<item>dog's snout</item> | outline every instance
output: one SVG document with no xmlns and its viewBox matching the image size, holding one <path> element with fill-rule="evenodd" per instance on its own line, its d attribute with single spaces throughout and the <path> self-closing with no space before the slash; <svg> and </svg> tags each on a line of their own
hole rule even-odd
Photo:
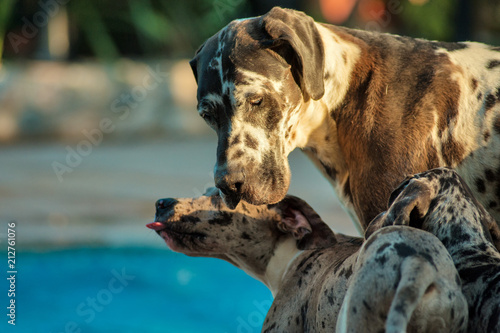
<svg viewBox="0 0 500 333">
<path fill-rule="evenodd" d="M 156 202 L 156 206 L 155 204 L 157 210 L 169 210 L 173 208 L 178 201 L 175 199 L 169 198 L 165 198 L 167 199 L 161 199 Z"/>
<path fill-rule="evenodd" d="M 215 183 L 217 188 L 219 188 L 222 193 L 226 195 L 232 195 L 236 194 L 240 196 L 244 182 L 244 174 L 241 172 L 235 172 L 233 173 L 225 173 L 224 175 L 217 177 L 216 175 Z"/>
<path fill-rule="evenodd" d="M 217 170 L 215 177 L 215 183 L 216 187 L 220 190 L 222 199 L 229 208 L 234 209 L 237 205 L 242 197 L 243 187 L 245 179 L 244 173 L 240 171 L 232 172 L 227 172 L 227 170 Z"/>
</svg>

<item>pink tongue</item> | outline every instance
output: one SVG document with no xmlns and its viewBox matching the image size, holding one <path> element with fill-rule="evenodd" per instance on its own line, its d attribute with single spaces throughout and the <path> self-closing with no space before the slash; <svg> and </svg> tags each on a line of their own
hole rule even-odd
<svg viewBox="0 0 500 333">
<path fill-rule="evenodd" d="M 147 224 L 146 227 L 157 231 L 161 230 L 165 228 L 164 224 L 160 222 L 154 222 Z"/>
</svg>

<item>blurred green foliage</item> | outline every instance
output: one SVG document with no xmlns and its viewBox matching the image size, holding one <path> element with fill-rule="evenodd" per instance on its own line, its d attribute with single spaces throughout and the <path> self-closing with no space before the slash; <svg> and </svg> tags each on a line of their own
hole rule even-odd
<svg viewBox="0 0 500 333">
<path fill-rule="evenodd" d="M 0 61 L 2 58 L 3 52 L 4 38 L 6 34 L 7 26 L 9 22 L 10 16 L 11 18 L 13 8 L 14 6 L 15 0 L 2 0 L 0 3 Z"/>
<path fill-rule="evenodd" d="M 172 56 L 182 55 L 196 49 L 205 39 L 212 35 L 230 21 L 238 16 L 238 10 L 244 5 L 244 0 L 184 0 L 180 1 L 164 0 L 131 0 L 118 2 L 109 0 L 105 1 L 99 0 L 75 0 L 68 3 L 68 11 L 73 25 L 80 29 L 92 51 L 99 58 L 114 58 L 126 48 L 127 32 L 132 37 L 141 53 L 148 55 L 159 53 Z"/>
<path fill-rule="evenodd" d="M 246 4 L 246 0 L 124 0 L 120 1 L 106 0 L 65 0 L 66 5 L 61 5 L 55 0 L 0 0 L 0 9 L 5 16 L 11 15 L 9 30 L 22 37 L 23 24 L 27 21 L 34 22 L 36 14 L 44 10 L 40 3 L 54 3 L 57 9 L 45 16 L 52 17 L 62 9 L 67 12 L 69 23 L 69 31 L 71 44 L 70 57 L 74 58 L 90 56 L 108 60 L 113 59 L 121 55 L 154 57 L 159 56 L 180 56 L 191 55 L 203 41 L 224 26 L 231 20 L 241 16 Z M 43 32 L 28 42 L 37 44 L 26 48 L 31 54 L 26 55 L 21 52 L 11 52 L 10 56 L 32 57 L 33 48 L 39 47 L 45 26 L 36 26 Z M 0 17 L 0 30 L 4 37 L 7 20 Z M 4 10 L 7 3 L 11 4 L 15 2 L 14 10 L 9 12 Z"/>
<path fill-rule="evenodd" d="M 56 10 L 66 10 L 69 24 L 68 31 L 70 43 L 69 60 L 91 57 L 103 60 L 110 60 L 121 56 L 134 57 L 172 57 L 191 56 L 201 43 L 235 18 L 244 17 L 263 14 L 274 5 L 292 6 L 305 11 L 319 21 L 323 21 L 318 0 L 212 0 L 31 0 L 0 0 L 0 39 L 9 31 L 21 35 L 24 25 L 28 21 L 34 22 L 35 13 L 42 11 L 46 3 L 68 2 Z M 497 42 L 500 29 L 500 0 L 423 0 L 419 1 L 397 0 L 384 0 L 388 8 L 381 18 L 380 30 L 406 35 L 436 40 L 450 41 L 468 38 L 493 44 Z M 45 53 L 39 51 L 47 41 L 45 27 L 39 27 L 40 31 L 37 36 L 29 39 L 29 44 L 10 47 L 7 42 L 4 52 L 6 57 L 36 58 Z M 356 11 L 365 0 L 359 0 L 345 26 L 364 28 L 368 22 L 359 20 Z M 403 9 L 391 14 L 390 7 L 395 4 Z"/>
<path fill-rule="evenodd" d="M 413 35 L 418 34 L 418 37 L 434 40 L 451 41 L 453 40 L 455 32 L 455 21 L 457 5 L 457 0 L 435 0 L 433 1 L 428 1 L 421 5 L 414 5 L 405 1 L 403 4 L 403 9 L 401 13 L 401 19 L 407 33 Z"/>
</svg>

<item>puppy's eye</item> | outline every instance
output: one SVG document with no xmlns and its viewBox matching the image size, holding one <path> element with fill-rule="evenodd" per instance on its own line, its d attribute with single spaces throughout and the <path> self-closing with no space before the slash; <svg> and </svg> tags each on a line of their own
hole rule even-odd
<svg viewBox="0 0 500 333">
<path fill-rule="evenodd" d="M 250 99 L 250 101 L 249 101 L 252 106 L 257 106 L 261 105 L 261 104 L 263 100 L 263 98 L 262 97 L 258 97 L 256 98 Z"/>
</svg>

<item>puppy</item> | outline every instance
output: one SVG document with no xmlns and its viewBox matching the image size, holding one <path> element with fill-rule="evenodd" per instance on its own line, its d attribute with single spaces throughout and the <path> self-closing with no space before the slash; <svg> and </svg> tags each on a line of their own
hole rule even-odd
<svg viewBox="0 0 500 333">
<path fill-rule="evenodd" d="M 458 274 L 447 251 L 433 235 L 413 228 L 391 227 L 378 231 L 362 245 L 362 239 L 333 233 L 310 206 L 299 198 L 288 196 L 278 204 L 255 206 L 243 202 L 234 210 L 229 210 L 218 195 L 184 199 L 164 199 L 157 201 L 156 221 L 147 225 L 156 231 L 172 250 L 192 256 L 214 257 L 226 260 L 264 283 L 272 292 L 275 299 L 264 321 L 263 332 L 335 332 L 379 332 L 465 332 L 467 325 L 467 304 L 462 293 Z"/>
</svg>

